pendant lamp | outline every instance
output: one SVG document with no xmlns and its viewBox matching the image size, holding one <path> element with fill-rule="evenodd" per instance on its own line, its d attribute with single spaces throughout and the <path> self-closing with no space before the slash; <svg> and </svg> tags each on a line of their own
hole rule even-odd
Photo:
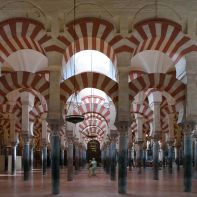
<svg viewBox="0 0 197 197">
<path fill-rule="evenodd" d="M 76 35 L 74 34 L 75 35 L 74 40 L 74 89 L 73 93 L 71 97 L 71 102 L 70 100 L 69 105 L 67 109 L 67 113 L 65 117 L 65 120 L 74 124 L 76 124 L 83 121 L 85 117 L 81 113 L 79 107 L 80 107 L 77 99 L 76 83 L 75 70 L 75 65 L 76 67 L 75 62 L 76 64 L 75 60 L 76 44 Z M 68 115 L 69 111 L 72 101 L 75 105 L 76 103 L 77 110 L 77 114 L 69 114 Z M 74 21 L 73 19 L 74 31 L 75 31 L 76 9 L 76 0 L 74 0 Z"/>
</svg>

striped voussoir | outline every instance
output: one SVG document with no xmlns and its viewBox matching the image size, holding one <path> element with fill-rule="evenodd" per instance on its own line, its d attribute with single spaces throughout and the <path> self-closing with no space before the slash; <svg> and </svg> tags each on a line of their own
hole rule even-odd
<svg viewBox="0 0 197 197">
<path fill-rule="evenodd" d="M 184 100 L 185 98 L 185 85 L 180 81 L 176 79 L 176 77 L 170 74 L 156 73 L 153 73 L 149 74 L 145 74 L 133 80 L 129 83 L 129 87 L 130 91 L 129 94 L 130 100 L 134 100 L 133 99 L 139 92 L 143 90 L 147 90 L 152 87 L 152 91 L 158 90 L 161 91 L 165 91 L 168 93 L 175 99 L 176 103 L 178 103 Z M 151 93 L 151 91 L 148 92 Z"/>
<path fill-rule="evenodd" d="M 115 104 L 118 100 L 118 83 L 110 78 L 100 73 L 92 72 L 84 72 L 86 73 L 81 73 L 75 76 L 70 77 L 60 84 L 60 99 L 64 102 L 73 94 L 73 90 L 79 91 L 85 88 L 96 88 L 101 90 L 105 92 L 112 100 Z"/>
<path fill-rule="evenodd" d="M 47 100 L 48 100 L 49 96 L 49 82 L 40 76 L 36 74 L 31 73 L 27 72 L 19 71 L 17 72 L 13 72 L 5 74 L 1 77 L 0 78 L 0 103 L 2 103 L 6 101 L 6 100 L 5 96 L 10 92 L 21 88 L 25 88 L 34 90 L 38 92 Z"/>
<path fill-rule="evenodd" d="M 185 56 L 188 53 L 192 51 L 197 51 L 197 43 L 182 33 L 181 26 L 178 24 L 169 20 L 163 19 L 155 19 L 151 20 L 148 20 L 135 25 L 135 29 L 132 33 L 132 34 L 128 39 L 130 42 L 131 48 L 135 49 L 134 50 L 134 55 L 135 55 L 145 50 L 155 50 L 160 51 L 164 53 L 170 57 L 174 63 L 175 64 L 177 64 L 181 58 Z"/>
<path fill-rule="evenodd" d="M 81 131 L 87 128 L 88 127 L 93 126 L 98 127 L 103 131 L 107 131 L 108 127 L 106 123 L 106 122 L 101 121 L 97 119 L 91 119 L 89 120 L 84 121 L 81 123 L 79 123 L 79 127 Z M 103 135 L 105 133 L 99 133 Z"/>
<path fill-rule="evenodd" d="M 93 103 L 88 103 L 84 104 L 81 104 L 79 108 L 79 109 L 82 114 L 91 113 L 96 113 L 100 115 L 106 120 L 107 124 L 110 122 L 110 112 L 109 108 L 107 108 L 101 104 Z M 78 114 L 78 110 L 75 109 L 73 112 L 73 114 Z"/>
<path fill-rule="evenodd" d="M 110 23 L 107 21 L 103 19 L 92 17 L 85 17 L 79 19 L 75 21 L 75 24 L 73 21 L 67 24 L 66 27 L 66 31 L 64 35 L 59 35 L 57 39 L 61 42 L 62 46 L 60 47 L 56 47 L 56 51 L 60 52 L 64 51 L 64 57 L 66 62 L 72 57 L 75 52 L 78 52 L 84 50 L 97 50 L 103 53 L 115 64 L 116 64 L 116 53 L 122 52 L 128 49 L 123 43 L 124 43 L 123 37 L 120 35 L 115 35 L 114 26 Z"/>
<path fill-rule="evenodd" d="M 3 21 L 0 24 L 0 50 L 1 48 L 0 57 L 0 62 L 3 63 L 6 59 L 9 56 L 13 53 L 19 50 L 26 49 L 30 49 L 35 50 L 45 55 L 45 48 L 49 47 L 50 45 L 51 36 L 47 35 L 47 34 L 42 23 L 39 22 L 32 19 L 19 17 L 21 18 L 14 18 Z"/>
</svg>

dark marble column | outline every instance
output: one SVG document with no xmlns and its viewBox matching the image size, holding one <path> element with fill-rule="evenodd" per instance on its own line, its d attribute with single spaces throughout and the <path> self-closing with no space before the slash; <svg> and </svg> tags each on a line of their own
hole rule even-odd
<svg viewBox="0 0 197 197">
<path fill-rule="evenodd" d="M 59 194 L 60 180 L 60 168 L 59 164 L 60 156 L 60 138 L 58 134 L 58 132 L 53 132 L 51 136 L 51 159 L 52 181 L 52 194 Z"/>
<path fill-rule="evenodd" d="M 79 149 L 77 144 L 75 147 L 75 174 L 78 174 L 79 170 Z"/>
<path fill-rule="evenodd" d="M 43 142 L 42 151 L 42 174 L 45 175 L 46 175 L 47 169 L 47 144 Z"/>
<path fill-rule="evenodd" d="M 184 127 L 184 191 L 187 192 L 191 192 L 192 190 L 192 135 L 191 137 L 192 125 L 190 124 L 185 124 Z"/>
<path fill-rule="evenodd" d="M 67 156 L 67 163 L 68 161 L 67 166 L 67 170 L 68 168 L 67 173 L 67 179 L 68 181 L 72 181 L 74 176 L 73 161 L 73 144 L 72 139 L 68 139 L 68 143 Z"/>
<path fill-rule="evenodd" d="M 51 166 L 51 149 L 48 148 L 47 151 L 47 167 L 50 168 Z"/>
<path fill-rule="evenodd" d="M 195 136 L 194 149 L 194 178 L 197 179 L 197 136 Z M 196 133 L 196 135 L 197 135 L 197 134 Z"/>
<path fill-rule="evenodd" d="M 127 191 L 127 158 L 128 140 L 128 122 L 124 121 L 120 121 L 118 124 L 119 134 L 119 146 L 118 163 L 118 192 L 121 194 L 125 194 Z"/>
<path fill-rule="evenodd" d="M 157 139 L 154 139 L 153 142 L 153 178 L 154 180 L 158 180 L 159 178 L 159 173 L 158 175 L 159 171 L 158 173 L 159 165 L 159 144 Z"/>
<path fill-rule="evenodd" d="M 143 148 L 142 151 L 142 158 L 143 168 L 146 168 L 146 148 Z"/>
<path fill-rule="evenodd" d="M 64 151 L 65 153 L 64 147 L 61 147 L 60 154 L 60 165 L 62 169 L 64 166 L 64 153 L 65 155 Z"/>
<path fill-rule="evenodd" d="M 109 174 L 110 174 L 110 146 L 108 142 L 106 149 L 106 173 Z"/>
<path fill-rule="evenodd" d="M 111 148 L 111 161 L 110 164 L 111 162 L 110 175 L 110 179 L 112 180 L 116 180 L 116 139 L 112 139 L 111 146 L 110 144 Z"/>
<path fill-rule="evenodd" d="M 133 170 L 132 169 L 132 159 L 131 161 L 132 157 L 132 154 L 131 156 L 132 152 L 131 147 L 129 147 L 128 152 L 128 161 L 129 171 Z"/>
<path fill-rule="evenodd" d="M 105 145 L 103 152 L 103 156 L 104 166 L 103 166 L 106 173 L 106 147 Z"/>
<path fill-rule="evenodd" d="M 169 142 L 168 145 L 168 169 L 170 174 L 172 174 L 173 166 L 173 142 Z"/>
<path fill-rule="evenodd" d="M 179 144 L 174 145 L 176 146 L 175 149 L 175 160 L 177 168 L 177 171 L 181 170 L 180 169 L 180 162 L 181 164 L 180 159 L 180 146 L 182 145 Z"/>
<path fill-rule="evenodd" d="M 30 153 L 29 158 L 29 170 L 32 171 L 34 166 L 34 146 L 31 141 L 29 149 L 30 148 L 29 150 L 30 152 L 29 155 Z"/>
<path fill-rule="evenodd" d="M 12 175 L 16 175 L 16 153 L 17 143 L 12 142 L 14 143 L 10 144 L 12 145 L 12 160 L 11 164 L 12 162 L 11 169 L 11 173 Z"/>
<path fill-rule="evenodd" d="M 26 135 L 24 135 L 24 142 L 23 157 L 23 163 L 24 175 L 24 179 L 25 181 L 29 180 L 30 176 L 30 141 L 28 136 Z"/>
<path fill-rule="evenodd" d="M 9 151 L 9 147 L 5 146 L 4 149 L 5 165 L 4 170 L 6 173 L 8 170 L 8 159 Z"/>
<path fill-rule="evenodd" d="M 143 142 L 139 141 L 138 143 L 137 141 L 137 149 L 136 154 L 137 160 L 138 170 L 138 174 L 141 174 L 142 160 L 142 156 L 143 152 L 142 145 Z"/>
</svg>

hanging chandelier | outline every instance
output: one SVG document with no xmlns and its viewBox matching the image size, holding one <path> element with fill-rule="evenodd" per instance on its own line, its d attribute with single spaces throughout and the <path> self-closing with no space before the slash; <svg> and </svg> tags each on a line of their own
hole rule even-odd
<svg viewBox="0 0 197 197">
<path fill-rule="evenodd" d="M 69 104 L 67 109 L 67 113 L 65 117 L 65 120 L 74 124 L 76 124 L 83 121 L 85 119 L 84 115 L 81 114 L 79 107 L 80 107 L 77 99 L 76 83 L 75 70 L 75 61 L 76 45 L 76 35 L 74 38 L 74 89 L 73 93 L 71 97 L 71 100 Z M 75 103 L 77 110 L 77 114 L 68 114 L 70 109 L 70 107 L 72 103 L 72 100 L 74 105 Z M 75 32 L 75 28 L 76 12 L 76 0 L 74 0 L 74 18 L 73 22 L 74 30 Z"/>
</svg>

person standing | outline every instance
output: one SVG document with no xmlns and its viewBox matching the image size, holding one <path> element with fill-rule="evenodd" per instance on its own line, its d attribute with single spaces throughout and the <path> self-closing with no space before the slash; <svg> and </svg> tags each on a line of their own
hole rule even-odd
<svg viewBox="0 0 197 197">
<path fill-rule="evenodd" d="M 92 162 L 93 161 L 89 160 L 88 167 L 89 172 L 89 176 L 93 175 L 92 174 Z"/>
<path fill-rule="evenodd" d="M 96 158 L 93 158 L 91 163 L 92 165 L 92 176 L 96 176 L 96 171 L 97 163 L 95 159 Z"/>
</svg>

